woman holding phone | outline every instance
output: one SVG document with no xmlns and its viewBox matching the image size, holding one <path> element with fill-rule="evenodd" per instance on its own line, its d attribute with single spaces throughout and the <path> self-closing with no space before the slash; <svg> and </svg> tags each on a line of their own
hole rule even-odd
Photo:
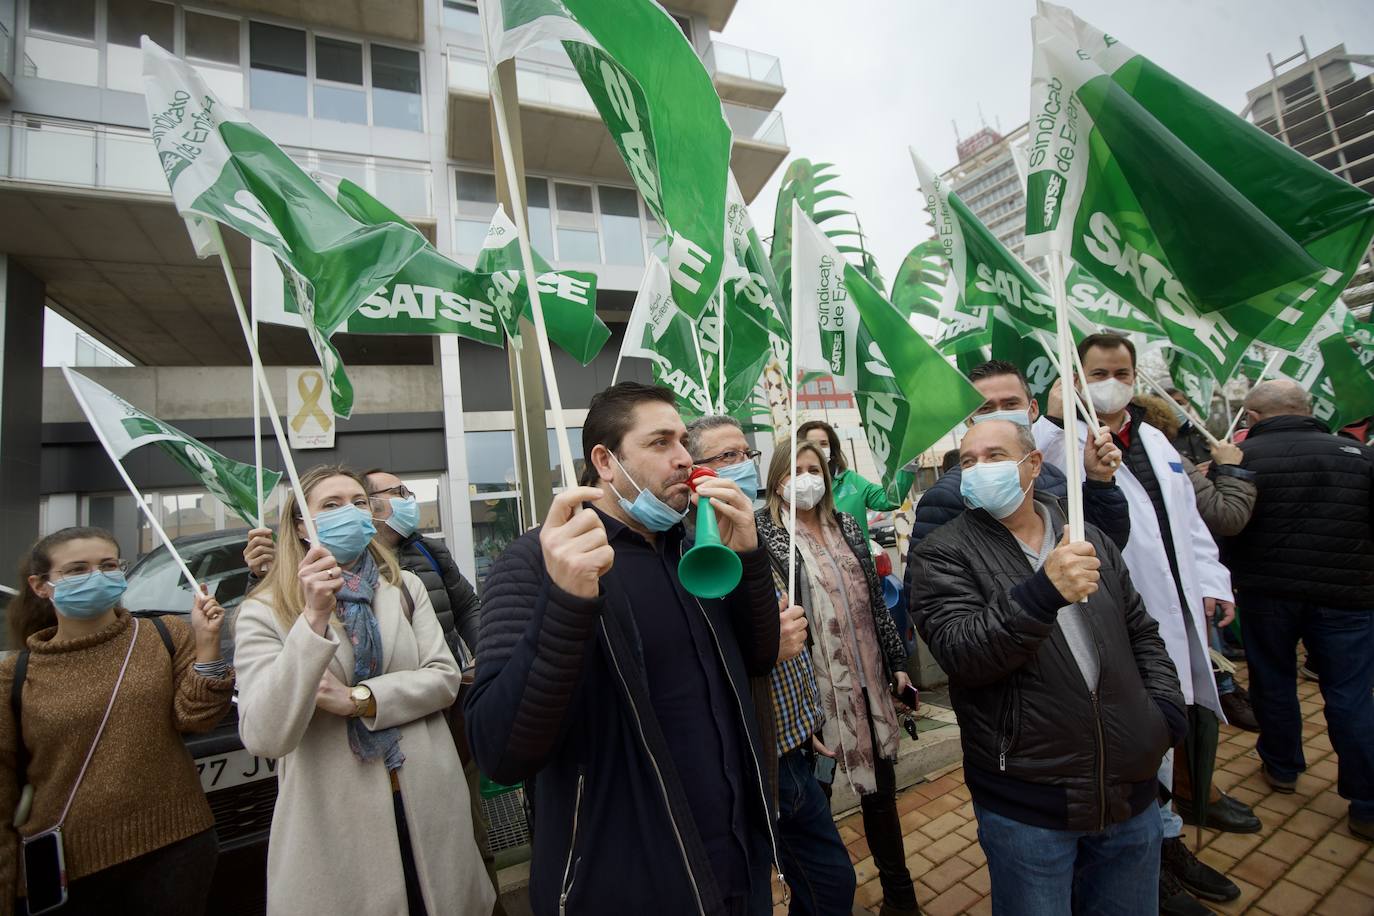
<svg viewBox="0 0 1374 916">
<path fill-rule="evenodd" d="M 361 477 L 343 466 L 313 468 L 300 479 L 305 499 L 318 531 L 318 544 L 308 545 L 301 510 L 293 493 L 286 498 L 277 535 L 277 554 L 268 574 L 241 605 L 237 621 L 235 658 L 240 680 L 239 725 L 245 748 L 256 754 L 279 759 L 279 787 L 268 850 L 268 916 L 314 913 L 365 913 L 371 916 L 483 916 L 493 910 L 494 892 L 476 848 L 463 769 L 443 712 L 455 701 L 461 676 L 421 580 L 399 568 L 393 554 L 377 542 L 368 493 Z"/>
<path fill-rule="evenodd" d="M 811 659 L 825 720 L 816 742 L 819 775 L 847 782 L 860 797 L 866 838 L 878 870 L 884 901 L 880 916 L 920 912 L 907 865 L 896 801 L 895 764 L 902 732 L 892 694 L 909 695 L 913 687 L 905 670 L 906 652 L 884 602 L 874 563 L 856 518 L 835 509 L 829 464 L 820 444 L 802 439 L 796 445 L 796 463 L 793 467 L 789 442 L 777 442 L 766 481 L 766 505 L 755 514 L 760 541 L 767 544 L 777 577 L 787 582 L 789 557 L 795 551 L 798 604 L 807 609 Z M 789 535 L 789 503 L 796 509 L 796 538 Z"/>
<path fill-rule="evenodd" d="M 219 652 L 224 611 L 212 597 L 195 595 L 189 624 L 176 617 L 135 619 L 118 604 L 127 586 L 117 543 L 103 528 L 65 528 L 38 541 L 21 561 L 20 591 L 7 608 L 12 648 L 20 650 L 0 663 L 0 801 L 4 847 L 0 855 L 0 915 L 38 913 L 168 916 L 203 914 L 218 853 L 213 817 L 181 733 L 209 731 L 230 707 L 235 676 Z"/>
</svg>

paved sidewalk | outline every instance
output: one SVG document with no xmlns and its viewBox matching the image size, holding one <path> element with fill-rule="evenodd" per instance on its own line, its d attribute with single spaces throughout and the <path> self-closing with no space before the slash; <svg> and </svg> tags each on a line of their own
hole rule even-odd
<svg viewBox="0 0 1374 916">
<path fill-rule="evenodd" d="M 1296 916 L 1311 913 L 1335 916 L 1374 916 L 1374 847 L 1351 836 L 1346 825 L 1347 804 L 1335 792 L 1336 765 L 1322 712 L 1322 700 L 1315 683 L 1300 681 L 1298 689 L 1305 720 L 1305 749 L 1308 766 L 1292 796 L 1273 793 L 1259 774 L 1254 735 L 1223 725 L 1215 781 L 1219 788 L 1254 806 L 1265 827 L 1259 834 L 1241 835 L 1202 831 L 1202 859 L 1225 873 L 1243 890 L 1239 901 L 1214 907 L 1219 912 Z M 917 885 L 918 898 L 927 916 L 991 913 L 989 876 L 960 763 L 933 773 L 898 796 L 909 866 Z M 881 891 L 858 811 L 838 820 L 839 830 L 850 851 L 859 883 L 854 912 L 876 912 L 881 904 Z M 1187 827 L 1184 838 L 1193 849 L 1197 830 Z M 1236 676 L 1244 683 L 1244 665 Z M 786 914 L 780 904 L 774 913 Z"/>
</svg>

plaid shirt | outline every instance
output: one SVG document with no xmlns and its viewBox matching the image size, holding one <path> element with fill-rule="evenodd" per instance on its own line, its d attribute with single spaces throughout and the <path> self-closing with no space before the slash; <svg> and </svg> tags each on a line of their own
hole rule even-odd
<svg viewBox="0 0 1374 916">
<path fill-rule="evenodd" d="M 808 649 L 804 648 L 800 654 L 775 666 L 770 675 L 770 690 L 776 728 L 777 752 L 780 757 L 792 750 L 809 743 L 809 737 L 820 729 L 824 721 L 824 714 L 820 706 L 819 691 L 815 678 Z"/>
</svg>

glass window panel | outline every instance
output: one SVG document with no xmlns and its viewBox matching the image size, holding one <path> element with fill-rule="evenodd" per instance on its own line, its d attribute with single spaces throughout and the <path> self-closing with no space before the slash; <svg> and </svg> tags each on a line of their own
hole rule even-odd
<svg viewBox="0 0 1374 916">
<path fill-rule="evenodd" d="M 586 262 L 595 263 L 601 261 L 597 235 L 596 231 L 559 228 L 557 232 L 558 244 L 558 258 L 562 261 Z"/>
<path fill-rule="evenodd" d="M 109 43 L 138 48 L 140 36 L 146 34 L 161 46 L 170 50 L 173 45 L 173 6 L 153 0 L 108 0 L 107 34 Z"/>
<path fill-rule="evenodd" d="M 333 159 L 322 156 L 319 159 L 319 171 L 343 178 L 345 178 L 366 189 L 367 185 L 366 176 L 366 166 L 361 162 L 354 160 Z"/>
<path fill-rule="evenodd" d="M 237 20 L 189 11 L 184 12 L 185 20 L 186 52 L 189 57 L 240 66 L 240 28 Z"/>
<path fill-rule="evenodd" d="M 432 216 L 429 191 L 428 174 L 414 169 L 390 168 L 378 166 L 376 170 L 376 197 L 400 215 L 407 217 Z"/>
<path fill-rule="evenodd" d="M 314 90 L 315 103 L 314 114 L 316 118 L 360 124 L 367 124 L 366 98 L 362 89 L 349 89 L 316 83 Z"/>
<path fill-rule="evenodd" d="M 553 486 L 559 490 L 562 485 L 562 473 L 556 429 L 549 428 L 546 432 L 550 467 Z M 567 432 L 574 466 L 573 473 L 574 479 L 579 479 L 585 466 L 581 428 L 569 428 Z"/>
<path fill-rule="evenodd" d="M 243 76 L 241 71 L 193 64 L 193 68 L 205 81 L 207 85 L 224 104 L 238 108 L 244 107 L 244 99 Z"/>
<path fill-rule="evenodd" d="M 96 0 L 30 0 L 30 28 L 66 36 L 94 40 Z"/>
<path fill-rule="evenodd" d="M 489 221 L 484 221 L 457 219 L 454 222 L 454 249 L 457 253 L 467 255 L 476 255 L 481 249 L 486 237 L 489 227 Z"/>
<path fill-rule="evenodd" d="M 359 86 L 363 86 L 362 44 L 320 36 L 315 38 L 316 50 L 316 79 L 352 84 Z"/>
<path fill-rule="evenodd" d="M 644 264 L 644 242 L 639 214 L 638 195 L 634 190 L 612 187 L 598 187 L 601 213 L 601 231 L 606 253 L 606 263 L 637 266 Z"/>
<path fill-rule="evenodd" d="M 481 34 L 481 29 L 479 15 L 476 3 L 468 2 L 464 0 L 444 0 L 443 9 L 443 22 L 445 27 L 474 34 Z"/>
<path fill-rule="evenodd" d="M 592 190 L 591 186 L 555 182 L 555 192 L 559 215 L 558 222 L 560 226 L 569 226 L 594 228 Z"/>
<path fill-rule="evenodd" d="M 25 76 L 89 86 L 98 86 L 99 70 L 99 54 L 97 48 L 75 45 L 67 42 L 42 39 L 30 34 L 25 38 L 23 66 Z"/>
<path fill-rule="evenodd" d="M 23 178 L 51 181 L 91 186 L 95 183 L 95 134 L 83 131 L 63 130 L 59 128 L 31 126 L 24 133 L 25 155 Z"/>
<path fill-rule="evenodd" d="M 479 592 L 496 561 L 511 542 L 522 532 L 521 513 L 518 499 L 512 496 L 505 498 L 473 498 L 470 503 L 477 580 L 475 584 Z"/>
<path fill-rule="evenodd" d="M 467 432 L 464 437 L 468 468 L 470 494 L 508 492 L 516 490 L 516 480 L 513 433 L 509 430 Z"/>
<path fill-rule="evenodd" d="M 526 194 L 529 229 L 532 247 L 547 259 L 552 258 L 554 253 L 551 212 L 547 179 L 526 177 Z"/>
<path fill-rule="evenodd" d="M 166 179 L 154 146 L 148 138 L 107 133 L 105 137 L 105 167 L 102 174 L 102 186 L 166 193 Z"/>
<path fill-rule="evenodd" d="M 142 71 L 142 54 L 140 48 L 109 43 L 106 47 L 105 82 L 106 89 L 142 94 L 144 90 Z"/>
<path fill-rule="evenodd" d="M 252 107 L 300 115 L 307 115 L 306 72 L 306 44 L 304 31 L 255 22 L 250 22 L 250 97 Z"/>
<path fill-rule="evenodd" d="M 422 129 L 420 63 L 419 52 L 375 44 L 371 44 L 371 53 L 373 94 L 373 125 L 412 130 Z"/>
<path fill-rule="evenodd" d="M 495 178 L 493 174 L 475 172 L 457 171 L 457 211 L 459 215 L 485 219 L 489 221 L 496 208 L 497 200 Z"/>
</svg>

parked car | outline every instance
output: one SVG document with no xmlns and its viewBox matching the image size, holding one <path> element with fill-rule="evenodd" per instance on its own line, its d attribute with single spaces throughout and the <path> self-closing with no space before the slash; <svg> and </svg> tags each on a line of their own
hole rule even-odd
<svg viewBox="0 0 1374 916">
<path fill-rule="evenodd" d="M 896 546 L 895 515 L 890 511 L 869 511 L 867 515 L 870 537 L 884 547 Z"/>
<path fill-rule="evenodd" d="M 269 831 L 277 792 L 276 761 L 255 756 L 244 749 L 238 733 L 236 702 L 222 721 L 209 733 L 184 736 L 214 816 L 220 851 L 207 912 L 211 916 L 260 916 L 266 909 L 266 859 Z M 232 662 L 234 613 L 246 593 L 249 571 L 241 558 L 248 539 L 246 528 L 175 539 L 174 545 L 197 580 L 206 584 L 227 612 L 227 625 L 221 629 L 224 657 Z M 192 592 L 175 560 L 163 545 L 141 558 L 128 572 L 129 587 L 122 603 L 137 616 L 190 615 Z"/>
</svg>

